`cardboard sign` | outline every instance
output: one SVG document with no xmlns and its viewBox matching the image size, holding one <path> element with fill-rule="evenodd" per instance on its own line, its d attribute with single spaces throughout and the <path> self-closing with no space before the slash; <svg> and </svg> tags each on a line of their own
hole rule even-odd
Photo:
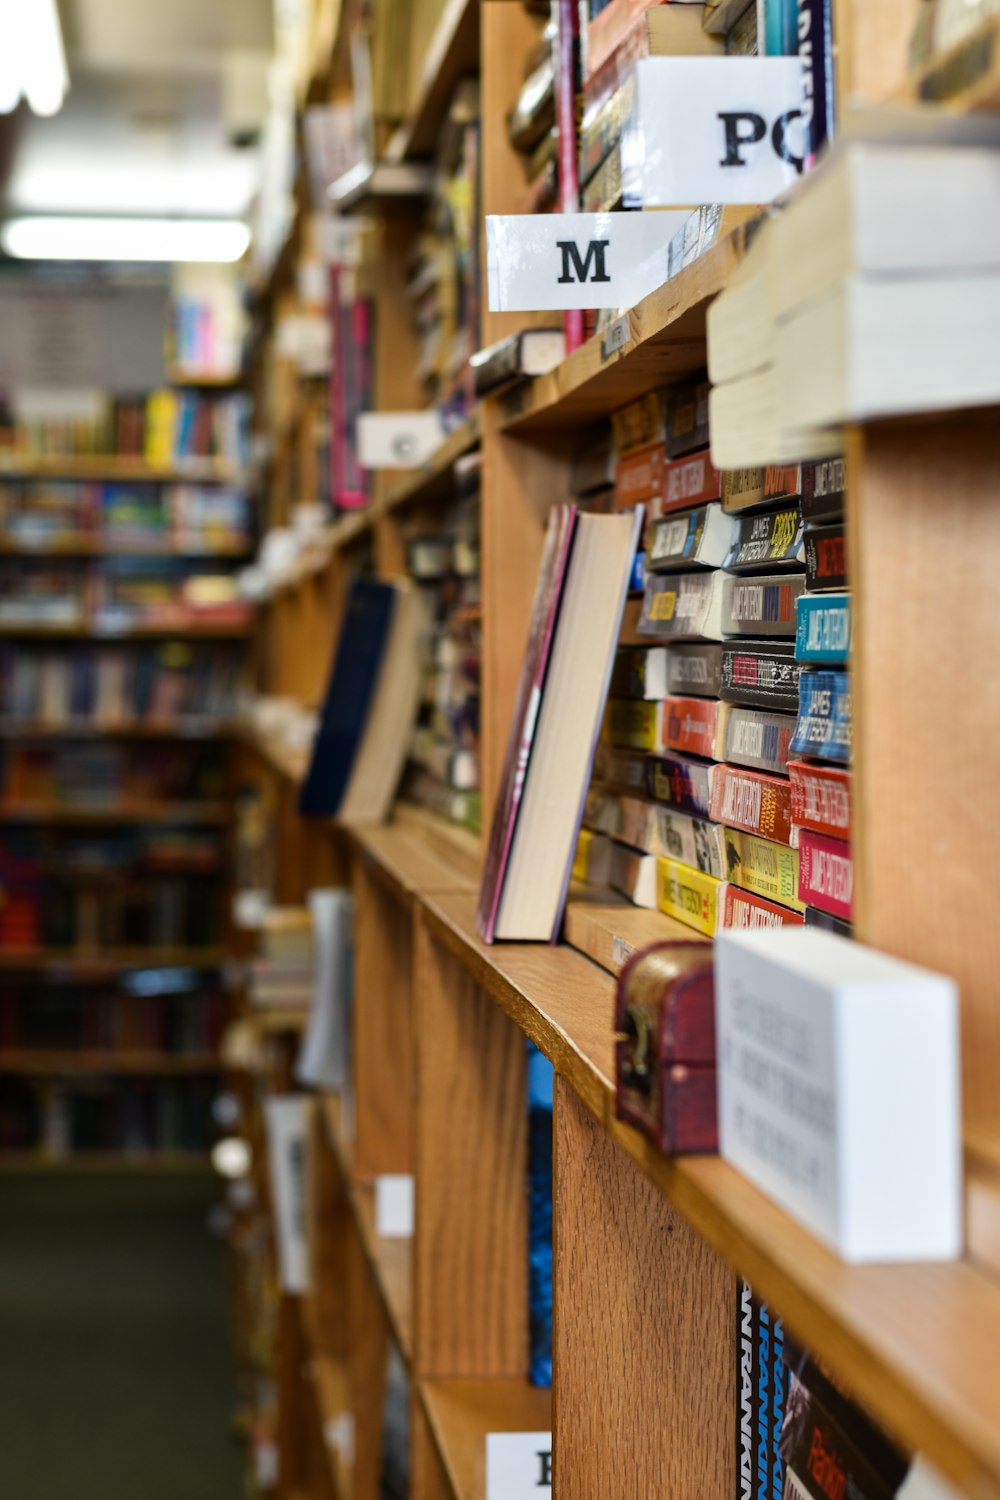
<svg viewBox="0 0 1000 1500">
<path fill-rule="evenodd" d="M 491 311 L 569 310 L 633 307 L 668 278 L 668 250 L 672 237 L 688 218 L 687 210 L 675 212 L 486 216 L 489 305 Z"/>
<path fill-rule="evenodd" d="M 715 948 L 720 1150 L 722 1156 L 847 1261 L 948 1260 L 962 1253 L 962 1160 L 957 988 L 953 981 L 812 927 L 785 927 L 771 931 L 721 932 Z"/>
<path fill-rule="evenodd" d="M 438 412 L 432 410 L 408 412 L 365 412 L 357 418 L 358 455 L 361 466 L 368 469 L 414 468 L 428 462 L 445 436 Z"/>
<path fill-rule="evenodd" d="M 703 203 L 748 205 L 768 202 L 794 184 L 804 169 L 803 70 L 797 57 L 656 57 L 636 63 L 635 107 L 623 150 L 623 192 L 626 203 L 641 204 L 643 208 Z"/>
<path fill-rule="evenodd" d="M 375 1178 L 375 1226 L 377 1235 L 384 1238 L 411 1238 L 414 1231 L 414 1176 L 402 1174 L 386 1174 Z"/>
<path fill-rule="evenodd" d="M 523 1433 L 489 1433 L 486 1438 L 486 1500 L 543 1500 L 551 1495 L 552 1473 L 552 1432 Z"/>
</svg>

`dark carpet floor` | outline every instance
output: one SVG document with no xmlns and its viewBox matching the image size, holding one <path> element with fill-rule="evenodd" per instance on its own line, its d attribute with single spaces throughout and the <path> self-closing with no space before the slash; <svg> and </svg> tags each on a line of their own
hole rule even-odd
<svg viewBox="0 0 1000 1500">
<path fill-rule="evenodd" d="M 234 1387 L 229 1342 L 223 1246 L 206 1228 L 206 1217 L 217 1189 L 208 1175 L 140 1176 L 107 1173 L 73 1177 L 55 1174 L 0 1178 L 0 1496 L 5 1500 L 238 1500 L 243 1491 L 241 1447 L 232 1434 Z"/>
</svg>

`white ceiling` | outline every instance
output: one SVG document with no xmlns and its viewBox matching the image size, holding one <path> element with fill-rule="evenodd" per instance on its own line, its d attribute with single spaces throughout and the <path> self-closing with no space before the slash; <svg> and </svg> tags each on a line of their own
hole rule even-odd
<svg viewBox="0 0 1000 1500">
<path fill-rule="evenodd" d="M 22 106 L 17 148 L 5 195 L 8 212 L 176 213 L 194 215 L 239 215 L 246 210 L 256 182 L 256 151 L 235 149 L 230 136 L 259 121 L 263 100 L 263 72 L 273 44 L 272 0 L 59 0 L 72 87 L 61 112 L 51 119 L 37 119 Z"/>
</svg>

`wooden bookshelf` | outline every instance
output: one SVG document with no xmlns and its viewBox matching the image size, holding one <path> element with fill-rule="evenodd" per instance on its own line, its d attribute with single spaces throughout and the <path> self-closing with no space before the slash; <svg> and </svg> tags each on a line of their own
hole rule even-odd
<svg viewBox="0 0 1000 1500">
<path fill-rule="evenodd" d="M 216 620 L 208 618 L 188 618 L 171 623 L 139 623 L 120 625 L 113 620 L 84 622 L 73 624 L 0 622 L 0 640 L 47 640 L 116 642 L 151 641 L 170 639 L 201 640 L 245 640 L 253 631 L 252 622 Z"/>
<path fill-rule="evenodd" d="M 989 582 L 1000 534 L 994 413 L 875 425 L 849 433 L 849 546 L 854 577 L 858 934 L 865 942 L 957 975 L 962 988 L 969 1252 L 953 1265 L 846 1266 L 717 1157 L 667 1159 L 614 1116 L 613 978 L 631 949 L 660 938 L 695 936 L 668 919 L 595 894 L 572 898 L 563 945 L 482 944 L 473 921 L 483 842 L 422 811 L 399 805 L 385 828 L 350 830 L 294 814 L 308 757 L 244 730 L 239 762 L 275 799 L 280 899 L 298 903 L 314 884 L 350 885 L 356 901 L 353 1130 L 348 1138 L 338 1097 L 318 1099 L 314 1132 L 317 1280 L 304 1304 L 288 1311 L 316 1370 L 309 1391 L 280 1363 L 279 1394 L 287 1410 L 356 1417 L 356 1464 L 289 1478 L 288 1494 L 375 1500 L 386 1344 L 394 1340 L 407 1360 L 412 1386 L 411 1487 L 422 1500 L 482 1500 L 485 1434 L 504 1430 L 554 1430 L 558 1492 L 566 1499 L 620 1494 L 725 1497 L 735 1493 L 736 1274 L 742 1274 L 903 1445 L 922 1451 L 970 1495 L 1000 1496 L 1000 1102 L 1000 956 L 993 917 L 1000 816 L 992 797 L 999 726 L 988 694 L 1000 643 Z M 547 375 L 486 400 L 419 471 L 379 475 L 371 508 L 331 524 L 260 609 L 259 686 L 314 709 L 321 700 L 346 589 L 356 573 L 404 574 L 406 525 L 447 513 L 456 459 L 481 447 L 483 803 L 487 819 L 500 774 L 547 515 L 568 493 L 573 447 L 622 405 L 705 368 L 706 311 L 744 260 L 750 216 L 731 215 L 716 246 Z M 503 126 L 538 31 L 520 4 L 444 0 L 416 110 L 388 139 L 382 161 L 393 165 L 429 157 L 454 82 L 479 47 L 483 210 L 515 212 L 525 184 Z M 554 1390 L 528 1386 L 524 1178 L 524 1038 L 551 1058 L 557 1073 L 555 1132 Z M 837 0 L 840 94 L 869 102 L 918 96 L 934 71 L 958 76 L 955 56 L 905 76 L 912 0 Z M 412 227 L 374 204 L 380 231 L 367 273 L 378 291 L 374 407 L 403 410 L 421 400 L 412 332 L 397 292 Z M 418 1211 L 412 1240 L 384 1241 L 374 1234 L 373 1183 L 381 1173 L 413 1173 Z M 956 110 L 999 107 L 994 18 L 965 47 L 981 68 L 949 103 Z M 298 213 L 262 296 L 265 310 L 291 305 L 309 209 L 300 185 Z M 273 519 L 284 522 L 295 499 L 296 410 L 272 450 Z M 337 16 L 329 49 L 316 59 L 304 98 L 340 97 L 345 39 Z M 967 721 L 970 702 L 981 706 L 976 743 L 956 744 L 939 726 Z M 484 344 L 523 324 L 521 317 L 486 314 Z M 951 611 L 927 610 L 946 572 Z M 934 663 L 935 712 L 927 714 L 927 662 Z M 968 536 L 984 538 L 970 563 Z"/>
<path fill-rule="evenodd" d="M 245 559 L 253 549 L 248 542 L 176 542 L 169 539 L 121 539 L 82 534 L 38 541 L 0 536 L 0 555 L 35 559 L 44 558 L 97 558 L 112 557 L 200 559 Z"/>
<path fill-rule="evenodd" d="M 44 823 L 50 826 L 109 826 L 117 824 L 128 825 L 137 823 L 174 825 L 183 823 L 211 826 L 227 826 L 230 816 L 228 804 L 220 802 L 128 803 L 87 806 L 60 802 L 20 800 L 16 802 L 0 801 L 0 823 Z"/>
<path fill-rule="evenodd" d="M 129 969 L 157 967 L 191 967 L 209 969 L 219 967 L 228 955 L 218 947 L 194 948 L 147 948 L 82 950 L 53 947 L 0 950 L 0 971 L 38 975 L 52 979 L 71 977 L 96 977 L 108 974 L 116 974 Z"/>
<path fill-rule="evenodd" d="M 168 720 L 144 720 L 80 721 L 57 723 L 36 720 L 12 721 L 0 720 L 0 738 L 28 741 L 45 740 L 70 740 L 112 739 L 209 741 L 229 739 L 234 727 L 228 722 L 192 718 Z"/>
<path fill-rule="evenodd" d="M 116 455 L 36 455 L 0 450 L 0 476 L 11 478 L 132 483 L 198 483 L 245 487 L 251 482 L 251 477 L 243 468 L 222 459 L 204 458 L 181 459 L 169 464 L 152 463 L 141 458 Z"/>
<path fill-rule="evenodd" d="M 219 1069 L 219 1058 L 212 1052 L 168 1054 L 156 1051 L 52 1051 L 37 1049 L 13 1051 L 0 1050 L 0 1075 L 22 1075 L 63 1077 L 112 1074 L 121 1075 L 166 1076 L 191 1074 L 200 1075 L 216 1073 Z"/>
</svg>

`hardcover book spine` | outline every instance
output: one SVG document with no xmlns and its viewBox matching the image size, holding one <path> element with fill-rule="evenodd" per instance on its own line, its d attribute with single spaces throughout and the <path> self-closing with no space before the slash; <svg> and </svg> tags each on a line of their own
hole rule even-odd
<svg viewBox="0 0 1000 1500">
<path fill-rule="evenodd" d="M 800 711 L 790 748 L 793 754 L 810 756 L 846 765 L 850 759 L 852 740 L 851 697 L 849 675 L 842 671 L 803 672 L 800 681 Z"/>
<path fill-rule="evenodd" d="M 847 662 L 850 650 L 851 634 L 850 594 L 843 592 L 824 594 L 802 594 L 797 603 L 797 621 L 795 633 L 797 660 L 806 663 L 824 665 L 840 665 Z"/>
<path fill-rule="evenodd" d="M 794 658 L 794 649 L 791 642 L 778 640 L 773 643 L 748 642 L 744 643 L 725 642 L 723 646 L 720 697 L 725 701 L 795 713 L 799 705 L 799 679 L 802 667 Z"/>
<path fill-rule="evenodd" d="M 739 831 L 726 828 L 727 873 L 729 881 L 742 889 L 798 911 L 804 911 L 804 904 L 798 895 L 799 852 L 788 846 Z"/>
<path fill-rule="evenodd" d="M 741 766 L 783 774 L 786 768 L 791 740 L 796 724 L 794 716 L 732 704 L 728 717 L 725 746 L 725 760 Z"/>
<path fill-rule="evenodd" d="M 792 789 L 787 779 L 775 775 L 723 765 L 719 769 L 714 781 L 711 811 L 712 820 L 784 844 L 790 843 L 792 823 Z"/>
<path fill-rule="evenodd" d="M 673 644 L 666 650 L 666 693 L 673 695 L 694 695 L 719 698 L 722 682 L 722 648 L 719 643 L 706 643 Z"/>
<path fill-rule="evenodd" d="M 803 465 L 802 484 L 800 507 L 803 521 L 807 524 L 832 520 L 841 517 L 844 510 L 846 483 L 846 467 L 843 457 L 832 457 Z"/>
<path fill-rule="evenodd" d="M 848 922 L 853 920 L 853 863 L 850 845 L 846 841 L 832 838 L 806 829 L 801 835 L 799 849 L 799 892 L 803 902 Z"/>
<path fill-rule="evenodd" d="M 657 861 L 657 906 L 664 913 L 708 936 L 714 936 L 717 931 L 720 881 L 671 859 L 662 858 Z"/>
<path fill-rule="evenodd" d="M 825 526 L 808 528 L 804 535 L 804 556 L 806 571 L 806 587 L 808 591 L 845 590 L 848 583 L 845 528 L 842 522 Z"/>
<path fill-rule="evenodd" d="M 721 499 L 721 476 L 711 463 L 709 455 L 707 451 L 669 462 L 665 465 L 661 495 L 656 504 L 655 515 L 660 515 Z"/>
<path fill-rule="evenodd" d="M 802 925 L 805 919 L 801 913 L 727 883 L 720 913 L 719 928 L 749 930 L 794 925 Z"/>
<path fill-rule="evenodd" d="M 714 776 L 718 769 L 714 764 L 687 757 L 664 755 L 645 758 L 646 791 L 653 800 L 702 817 L 708 817 L 711 804 Z"/>
<path fill-rule="evenodd" d="M 747 578 L 725 574 L 723 589 L 722 614 L 722 636 L 743 635 L 773 635 L 794 637 L 796 633 L 796 605 L 804 586 L 802 578 L 781 575 Z"/>
<path fill-rule="evenodd" d="M 851 773 L 846 770 L 794 761 L 788 763 L 791 798 L 792 822 L 797 826 L 846 840 L 851 834 Z"/>
<path fill-rule="evenodd" d="M 668 697 L 663 701 L 661 734 L 664 747 L 684 753 L 704 756 L 710 759 L 721 760 L 725 734 L 726 717 L 723 705 L 717 700 L 693 697 Z"/>
<path fill-rule="evenodd" d="M 734 548 L 726 559 L 725 567 L 737 571 L 744 571 L 783 563 L 796 564 L 802 561 L 802 531 L 800 514 L 797 506 L 746 517 L 742 520 Z"/>
</svg>

